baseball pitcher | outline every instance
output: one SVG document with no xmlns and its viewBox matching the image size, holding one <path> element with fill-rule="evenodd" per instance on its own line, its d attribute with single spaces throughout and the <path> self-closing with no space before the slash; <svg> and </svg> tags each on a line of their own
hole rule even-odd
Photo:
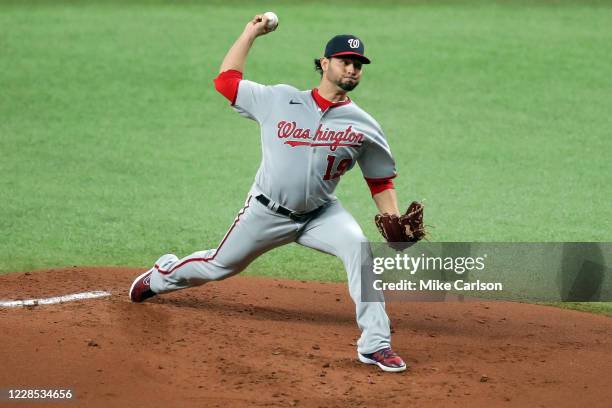
<svg viewBox="0 0 612 408">
<path fill-rule="evenodd" d="M 382 234 L 389 242 L 415 242 L 423 236 L 422 207 L 417 203 L 412 203 L 406 214 L 400 215 L 392 179 L 396 176 L 395 163 L 380 125 L 347 96 L 361 81 L 363 65 L 371 62 L 364 54 L 364 43 L 354 35 L 337 35 L 326 44 L 323 57 L 315 60 L 315 67 L 321 76 L 319 86 L 311 90 L 301 91 L 289 85 L 266 86 L 242 78 L 248 53 L 257 38 L 274 30 L 268 23 L 268 15 L 257 15 L 250 22 L 226 54 L 214 83 L 217 91 L 230 101 L 232 108 L 241 115 L 258 122 L 261 130 L 262 161 L 245 203 L 217 248 L 194 253 L 181 259 L 172 254 L 163 255 L 151 269 L 136 278 L 129 291 L 132 302 L 141 302 L 153 296 L 228 278 L 242 271 L 258 256 L 276 247 L 293 242 L 337 256 L 342 260 L 347 273 L 349 290 L 356 307 L 356 321 L 362 333 L 357 345 L 358 359 L 363 363 L 376 365 L 385 371 L 396 372 L 406 370 L 406 364 L 390 347 L 390 325 L 384 302 L 361 302 L 361 261 L 371 262 L 371 249 L 363 255 L 361 243 L 368 242 L 360 227 L 333 194 L 342 176 L 357 164 L 369 187 L 379 212 L 375 219 Z"/>
</svg>

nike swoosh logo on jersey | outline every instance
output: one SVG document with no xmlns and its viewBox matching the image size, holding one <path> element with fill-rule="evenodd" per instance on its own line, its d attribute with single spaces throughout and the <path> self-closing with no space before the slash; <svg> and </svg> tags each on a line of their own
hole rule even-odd
<svg viewBox="0 0 612 408">
<path fill-rule="evenodd" d="M 302 104 L 302 102 L 300 102 L 294 101 L 293 99 L 288 103 L 293 104 Z"/>
</svg>

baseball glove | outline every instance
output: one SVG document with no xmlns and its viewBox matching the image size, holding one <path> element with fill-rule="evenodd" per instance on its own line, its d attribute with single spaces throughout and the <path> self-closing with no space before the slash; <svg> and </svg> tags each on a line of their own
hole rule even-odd
<svg viewBox="0 0 612 408">
<path fill-rule="evenodd" d="M 423 223 L 423 206 L 421 203 L 414 201 L 409 206 L 405 214 L 399 216 L 386 214 L 388 213 L 375 215 L 375 222 L 379 231 L 387 242 L 417 242 L 425 237 L 426 233 L 425 227 Z"/>
</svg>

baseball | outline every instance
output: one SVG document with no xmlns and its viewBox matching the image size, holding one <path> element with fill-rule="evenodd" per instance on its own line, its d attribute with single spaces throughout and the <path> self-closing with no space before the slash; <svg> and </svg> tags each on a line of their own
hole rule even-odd
<svg viewBox="0 0 612 408">
<path fill-rule="evenodd" d="M 274 12 L 270 11 L 269 11 L 264 13 L 264 15 L 267 19 L 268 20 L 267 25 L 267 29 L 271 31 L 273 31 L 277 28 L 279 20 L 278 21 L 278 17 Z"/>
</svg>

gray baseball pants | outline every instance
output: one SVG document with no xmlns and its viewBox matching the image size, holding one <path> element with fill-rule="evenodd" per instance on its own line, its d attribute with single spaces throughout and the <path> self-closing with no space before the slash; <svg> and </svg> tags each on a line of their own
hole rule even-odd
<svg viewBox="0 0 612 408">
<path fill-rule="evenodd" d="M 371 353 L 390 345 L 390 325 L 384 302 L 361 302 L 361 261 L 371 262 L 372 256 L 369 246 L 366 254 L 362 254 L 362 244 L 367 240 L 355 219 L 336 200 L 330 203 L 312 218 L 304 222 L 298 222 L 277 213 L 266 207 L 255 199 L 257 192 L 252 190 L 243 207 L 217 249 L 196 252 L 170 265 L 165 265 L 165 269 L 155 269 L 151 277 L 151 290 L 160 294 L 203 284 L 210 281 L 223 280 L 241 272 L 257 257 L 274 248 L 293 242 L 339 257 L 343 262 L 348 275 L 349 292 L 356 306 L 356 321 L 362 333 L 357 345 L 358 351 L 363 354 Z"/>
</svg>

